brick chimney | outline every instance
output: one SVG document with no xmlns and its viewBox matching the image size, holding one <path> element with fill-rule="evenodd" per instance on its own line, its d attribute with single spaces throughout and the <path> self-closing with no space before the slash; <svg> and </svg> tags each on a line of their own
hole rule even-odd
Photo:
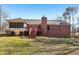
<svg viewBox="0 0 79 59">
<path fill-rule="evenodd" d="M 42 20 L 41 24 L 42 34 L 45 35 L 47 31 L 47 17 L 44 16 L 41 18 Z"/>
</svg>

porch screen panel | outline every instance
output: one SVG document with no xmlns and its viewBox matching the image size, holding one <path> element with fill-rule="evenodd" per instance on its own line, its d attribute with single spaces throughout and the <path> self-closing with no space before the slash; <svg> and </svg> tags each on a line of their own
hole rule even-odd
<svg viewBox="0 0 79 59">
<path fill-rule="evenodd" d="M 10 23 L 9 24 L 9 28 L 23 28 L 23 22 L 19 23 L 19 22 L 14 23 L 16 22 L 12 22 Z"/>
</svg>

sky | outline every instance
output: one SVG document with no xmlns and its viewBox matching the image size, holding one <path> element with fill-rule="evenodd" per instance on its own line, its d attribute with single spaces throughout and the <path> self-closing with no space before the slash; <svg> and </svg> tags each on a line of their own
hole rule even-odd
<svg viewBox="0 0 79 59">
<path fill-rule="evenodd" d="M 2 5 L 7 12 L 9 13 L 9 17 L 12 18 L 17 18 L 30 19 L 41 19 L 42 16 L 46 16 L 49 20 L 56 19 L 58 15 L 59 16 L 62 16 L 63 13 L 67 7 L 72 6 L 79 8 L 79 5 L 75 4 L 70 5 L 72 4 L 2 4 Z M 77 14 L 78 14 L 78 13 L 77 12 Z"/>
</svg>

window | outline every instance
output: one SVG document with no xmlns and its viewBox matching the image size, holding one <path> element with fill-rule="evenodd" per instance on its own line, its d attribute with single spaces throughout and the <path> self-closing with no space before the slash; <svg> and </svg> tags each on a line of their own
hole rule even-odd
<svg viewBox="0 0 79 59">
<path fill-rule="evenodd" d="M 38 30 L 41 30 L 41 25 L 38 25 Z"/>
<path fill-rule="evenodd" d="M 16 22 L 12 22 L 10 23 L 9 24 L 9 28 L 23 28 L 23 22 L 19 23 L 18 22 L 14 23 Z"/>
<path fill-rule="evenodd" d="M 51 30 L 50 29 L 50 26 L 48 24 L 47 26 L 47 31 Z"/>
</svg>

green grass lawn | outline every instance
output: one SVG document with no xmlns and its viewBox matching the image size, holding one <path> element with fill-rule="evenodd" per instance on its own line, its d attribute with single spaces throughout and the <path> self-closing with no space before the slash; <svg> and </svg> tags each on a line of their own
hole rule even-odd
<svg viewBox="0 0 79 59">
<path fill-rule="evenodd" d="M 55 55 L 59 55 L 74 54 L 79 54 L 79 39 L 75 39 L 65 38 L 59 38 L 45 37 L 37 37 L 34 39 L 29 38 L 23 39 L 22 38 L 17 36 L 18 37 L 0 37 L 0 54 L 3 55 L 52 55 L 50 54 Z"/>
</svg>

